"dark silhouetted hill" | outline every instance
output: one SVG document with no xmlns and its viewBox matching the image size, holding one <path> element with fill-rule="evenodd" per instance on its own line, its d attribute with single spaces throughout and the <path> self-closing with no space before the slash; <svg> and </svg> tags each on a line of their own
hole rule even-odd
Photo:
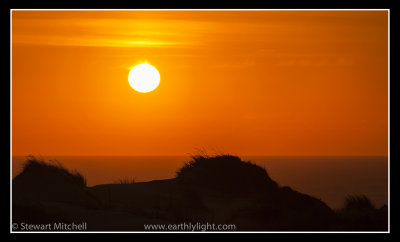
<svg viewBox="0 0 400 242">
<path fill-rule="evenodd" d="M 23 167 L 23 171 L 13 179 L 13 202 L 30 201 L 61 202 L 90 208 L 98 206 L 96 201 L 86 187 L 86 181 L 83 175 L 78 172 L 72 172 L 63 167 L 59 162 L 55 161 L 48 163 L 36 159 L 35 157 L 29 156 Z"/>
<path fill-rule="evenodd" d="M 387 214 L 388 214 L 387 206 L 385 205 L 378 210 L 365 195 L 360 195 L 356 196 L 352 195 L 347 197 L 343 208 L 337 211 L 338 215 L 340 219 L 340 224 L 343 229 L 348 229 L 356 231 L 378 231 L 387 230 L 388 226 Z"/>
<path fill-rule="evenodd" d="M 200 156 L 193 156 L 189 162 L 185 163 L 183 167 L 177 171 L 177 181 L 183 186 L 198 194 L 197 196 L 204 197 L 211 196 L 223 198 L 228 201 L 233 201 L 237 199 L 248 202 L 248 204 L 239 206 L 229 212 L 230 216 L 228 221 L 240 225 L 241 229 L 250 230 L 280 230 L 285 227 L 285 230 L 329 230 L 336 219 L 333 211 L 323 202 L 310 196 L 295 191 L 288 187 L 279 187 L 277 183 L 272 180 L 265 169 L 248 161 L 243 161 L 238 157 L 230 155 L 219 155 L 214 157 Z"/>
<path fill-rule="evenodd" d="M 177 171 L 176 176 L 177 180 L 183 184 L 193 186 L 197 186 L 220 192 L 228 193 L 235 192 L 236 195 L 241 193 L 258 192 L 267 188 L 270 192 L 278 187 L 277 183 L 270 178 L 265 169 L 250 162 L 244 162 L 238 157 L 230 155 L 220 155 L 212 157 L 200 156 L 192 156 L 192 159 L 184 164 L 184 166 Z"/>
<path fill-rule="evenodd" d="M 315 231 L 370 230 L 387 230 L 387 209 L 375 209 L 366 197 L 352 197 L 347 199 L 346 206 L 341 210 L 335 212 L 322 201 L 313 197 L 296 191 L 288 187 L 282 187 L 272 180 L 265 169 L 248 161 L 242 161 L 239 157 L 228 155 L 209 156 L 194 156 L 177 171 L 175 178 L 148 182 L 135 182 L 129 179 L 122 180 L 116 184 L 108 184 L 86 187 L 85 179 L 80 173 L 68 171 L 60 163 L 46 163 L 29 156 L 22 172 L 13 179 L 13 222 L 29 221 L 39 223 L 62 221 L 71 222 L 87 222 L 88 230 L 99 231 L 144 231 L 144 224 L 162 224 L 193 223 L 234 224 L 237 230 L 244 231 Z"/>
</svg>

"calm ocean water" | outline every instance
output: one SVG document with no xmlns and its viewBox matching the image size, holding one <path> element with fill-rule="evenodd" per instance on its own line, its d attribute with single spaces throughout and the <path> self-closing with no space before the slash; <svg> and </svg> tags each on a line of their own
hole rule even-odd
<svg viewBox="0 0 400 242">
<path fill-rule="evenodd" d="M 281 185 L 289 186 L 294 189 L 321 199 L 333 208 L 341 207 L 347 195 L 364 194 L 368 196 L 376 206 L 387 204 L 388 192 L 388 157 L 281 157 L 251 156 L 249 157 L 241 157 L 245 160 L 249 160 L 261 166 L 265 167 L 270 176 Z M 137 156 L 131 157 L 61 156 L 41 157 L 46 160 L 56 160 L 62 163 L 66 168 L 79 171 L 86 177 L 89 186 L 100 184 L 113 183 L 122 178 L 134 178 L 137 182 L 171 178 L 174 177 L 176 171 L 182 164 L 190 158 L 181 156 L 168 156 L 164 157 L 150 156 L 141 157 Z M 12 163 L 12 173 L 13 177 L 21 171 L 22 164 L 26 158 L 22 156 L 13 156 Z"/>
</svg>

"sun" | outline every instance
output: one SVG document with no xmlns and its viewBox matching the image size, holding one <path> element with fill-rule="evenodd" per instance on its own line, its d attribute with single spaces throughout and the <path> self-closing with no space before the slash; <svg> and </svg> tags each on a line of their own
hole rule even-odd
<svg viewBox="0 0 400 242">
<path fill-rule="evenodd" d="M 152 91 L 157 88 L 160 82 L 160 75 L 157 69 L 153 66 L 149 64 L 145 63 L 134 66 L 129 73 L 128 79 L 130 84 L 133 89 L 137 91 L 142 93 L 146 93 Z"/>
</svg>

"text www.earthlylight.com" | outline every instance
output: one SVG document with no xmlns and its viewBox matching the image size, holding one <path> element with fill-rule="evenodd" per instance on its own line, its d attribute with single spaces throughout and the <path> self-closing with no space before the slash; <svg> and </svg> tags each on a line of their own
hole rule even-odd
<svg viewBox="0 0 400 242">
<path fill-rule="evenodd" d="M 187 223 L 183 222 L 185 223 L 173 224 L 144 224 L 144 230 L 147 231 L 235 231 L 236 229 L 236 225 L 234 224 L 225 224 L 203 223 L 193 223 L 189 222 Z"/>
</svg>

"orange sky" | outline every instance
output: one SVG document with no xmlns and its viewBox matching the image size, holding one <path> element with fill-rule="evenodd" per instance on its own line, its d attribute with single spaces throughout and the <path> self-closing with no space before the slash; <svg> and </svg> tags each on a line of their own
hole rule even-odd
<svg viewBox="0 0 400 242">
<path fill-rule="evenodd" d="M 17 11 L 13 10 L 12 16 L 12 155 L 40 154 L 45 155 L 186 155 L 201 148 L 211 152 L 216 150 L 239 155 L 388 155 L 388 11 Z M 138 93 L 130 87 L 127 77 L 131 67 L 145 61 L 158 69 L 161 76 L 160 86 L 151 93 Z"/>
</svg>

